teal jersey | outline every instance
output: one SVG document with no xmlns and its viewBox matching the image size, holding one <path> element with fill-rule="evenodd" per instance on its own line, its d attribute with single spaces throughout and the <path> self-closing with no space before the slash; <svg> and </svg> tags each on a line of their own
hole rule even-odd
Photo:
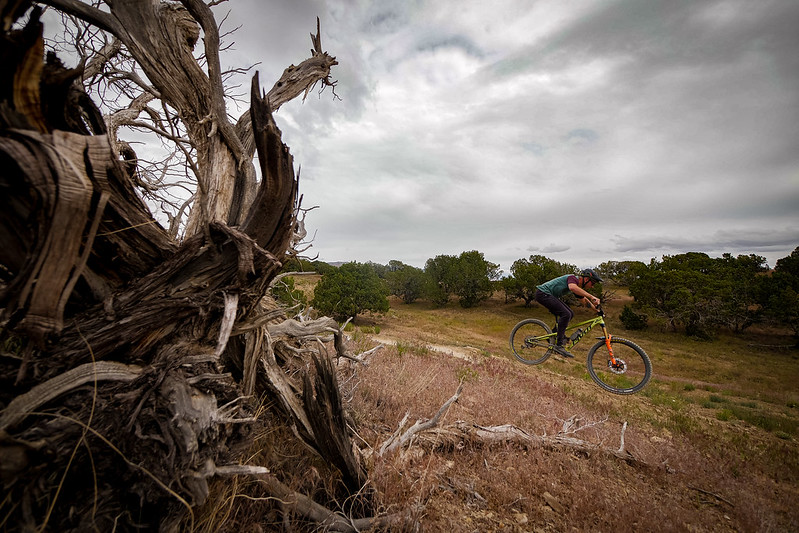
<svg viewBox="0 0 799 533">
<path fill-rule="evenodd" d="M 537 286 L 537 289 L 552 296 L 559 298 L 570 292 L 568 286 L 570 283 L 579 284 L 578 278 L 574 275 L 564 275 Z"/>
</svg>

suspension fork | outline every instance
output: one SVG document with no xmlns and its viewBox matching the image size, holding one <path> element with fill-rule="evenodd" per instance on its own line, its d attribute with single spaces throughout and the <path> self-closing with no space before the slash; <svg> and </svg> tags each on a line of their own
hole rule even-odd
<svg viewBox="0 0 799 533">
<path fill-rule="evenodd" d="M 604 322 L 600 324 L 602 329 L 607 349 L 608 349 L 609 357 L 611 364 L 615 366 L 617 362 L 614 356 L 612 347 L 611 342 L 611 336 L 607 330 L 606 326 Z"/>
</svg>

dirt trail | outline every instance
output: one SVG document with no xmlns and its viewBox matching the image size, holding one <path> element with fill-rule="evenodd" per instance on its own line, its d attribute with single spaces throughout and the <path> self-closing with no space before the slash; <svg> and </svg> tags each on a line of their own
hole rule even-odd
<svg viewBox="0 0 799 533">
<path fill-rule="evenodd" d="M 426 342 L 418 341 L 423 346 L 431 350 L 466 360 L 471 361 L 484 352 L 481 349 L 469 346 L 458 346 L 431 344 Z M 395 346 L 401 340 L 387 337 L 383 335 L 370 335 L 371 339 L 376 342 L 388 346 Z"/>
</svg>

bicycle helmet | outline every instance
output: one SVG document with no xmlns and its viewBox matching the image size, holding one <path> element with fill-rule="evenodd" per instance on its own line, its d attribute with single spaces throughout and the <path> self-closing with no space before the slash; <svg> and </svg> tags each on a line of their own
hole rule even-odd
<svg viewBox="0 0 799 533">
<path fill-rule="evenodd" d="M 585 269 L 581 271 L 581 275 L 588 278 L 595 283 L 602 283 L 603 279 L 592 269 Z"/>
</svg>

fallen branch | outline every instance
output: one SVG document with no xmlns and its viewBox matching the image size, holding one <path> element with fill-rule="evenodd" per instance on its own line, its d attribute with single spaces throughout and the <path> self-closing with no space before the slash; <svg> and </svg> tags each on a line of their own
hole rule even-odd
<svg viewBox="0 0 799 533">
<path fill-rule="evenodd" d="M 492 426 L 486 427 L 459 421 L 455 425 L 444 428 L 433 437 L 441 445 L 445 444 L 441 437 L 448 437 L 451 445 L 458 445 L 465 441 L 484 444 L 507 443 L 531 444 L 551 448 L 561 448 L 565 447 L 585 453 L 593 453 L 597 452 L 615 457 L 632 464 L 645 465 L 649 464 L 632 455 L 629 451 L 609 449 L 580 439 L 563 435 L 547 436 L 532 435 L 513 425 Z"/>
<path fill-rule="evenodd" d="M 368 350 L 356 355 L 352 355 L 346 354 L 341 355 L 344 359 L 348 360 L 365 365 L 367 365 L 366 358 L 384 347 L 383 343 L 378 345 Z"/>
<path fill-rule="evenodd" d="M 426 421 L 419 420 L 405 432 L 402 436 L 397 438 L 398 432 L 393 435 L 382 445 L 378 453 L 379 455 L 383 455 L 405 445 L 415 434 L 432 429 L 436 426 L 443 415 L 458 398 L 462 392 L 463 384 L 462 382 L 453 396 L 445 402 L 433 418 Z M 408 417 L 407 413 L 397 430 L 401 429 Z"/>
<path fill-rule="evenodd" d="M 731 506 L 731 507 L 735 507 L 733 503 L 727 500 L 719 495 L 703 489 L 689 485 L 688 484 L 688 488 L 709 496 L 711 496 L 716 499 Z"/>
<path fill-rule="evenodd" d="M 623 460 L 629 464 L 644 466 L 651 466 L 624 449 L 624 436 L 627 426 L 626 421 L 622 428 L 621 445 L 618 450 L 611 449 L 560 433 L 554 436 L 533 435 L 511 424 L 495 426 L 482 426 L 461 421 L 442 427 L 435 427 L 440 416 L 458 396 L 460 387 L 458 393 L 445 404 L 434 418 L 424 423 L 418 422 L 400 437 L 399 433 L 407 420 L 407 414 L 400 423 L 396 432 L 382 445 L 378 454 L 381 455 L 405 445 L 413 436 L 417 436 L 421 443 L 425 443 L 432 448 L 462 448 L 466 442 L 485 445 L 513 443 L 524 445 L 542 446 L 553 449 L 567 448 L 584 453 L 601 453 Z"/>
</svg>

